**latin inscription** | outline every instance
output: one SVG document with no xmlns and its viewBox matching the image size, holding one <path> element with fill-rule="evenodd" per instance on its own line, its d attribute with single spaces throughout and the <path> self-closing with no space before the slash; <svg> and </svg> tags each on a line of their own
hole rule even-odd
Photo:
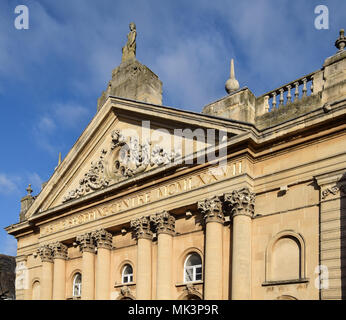
<svg viewBox="0 0 346 320">
<path fill-rule="evenodd" d="M 228 177 L 237 175 L 241 173 L 241 162 L 237 162 L 237 167 L 235 163 L 229 164 L 223 168 L 218 168 L 214 170 L 208 170 L 192 176 L 188 176 L 182 179 L 168 183 L 162 186 L 143 192 L 138 193 L 132 196 L 122 198 L 100 206 L 77 213 L 65 218 L 59 219 L 58 221 L 42 227 L 41 232 L 41 236 L 63 230 L 108 216 L 115 214 L 134 208 L 181 193 L 187 192 L 208 185 L 212 184 L 225 179 Z"/>
</svg>

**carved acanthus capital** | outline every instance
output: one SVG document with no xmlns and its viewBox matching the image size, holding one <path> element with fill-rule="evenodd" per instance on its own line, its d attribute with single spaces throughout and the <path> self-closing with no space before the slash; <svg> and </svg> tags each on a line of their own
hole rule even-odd
<svg viewBox="0 0 346 320">
<path fill-rule="evenodd" d="M 150 226 L 150 221 L 149 217 L 145 216 L 131 220 L 131 228 L 133 228 L 135 232 L 137 239 L 147 239 L 151 240 L 153 236 Z"/>
<path fill-rule="evenodd" d="M 151 216 L 150 219 L 156 226 L 157 230 L 157 234 L 165 233 L 167 234 L 174 235 L 175 233 L 175 218 L 170 214 L 166 211 L 161 212 Z"/>
<path fill-rule="evenodd" d="M 42 246 L 38 248 L 37 252 L 40 257 L 42 262 L 53 262 L 53 251 L 50 245 L 42 245 Z"/>
<path fill-rule="evenodd" d="M 230 193 L 226 193 L 224 196 L 224 200 L 227 205 L 228 205 L 231 212 L 231 216 L 233 217 L 237 215 L 244 215 L 248 216 L 252 218 L 254 214 L 255 194 L 251 192 L 248 188 L 243 188 L 239 190 L 234 190 L 234 191 Z"/>
<path fill-rule="evenodd" d="M 202 214 L 206 223 L 211 222 L 215 222 L 224 223 L 224 216 L 221 199 L 217 196 L 214 196 L 214 197 L 200 201 L 197 204 L 198 209 Z"/>
<path fill-rule="evenodd" d="M 95 240 L 95 242 L 98 248 L 112 249 L 112 234 L 103 229 L 101 229 L 94 232 L 93 231 L 93 236 Z"/>
<path fill-rule="evenodd" d="M 76 242 L 79 246 L 80 251 L 84 252 L 88 252 L 95 253 L 95 240 L 91 231 L 82 235 L 77 236 L 76 238 Z"/>
<path fill-rule="evenodd" d="M 53 254 L 53 258 L 56 259 L 62 259 L 66 260 L 68 256 L 68 247 L 60 242 L 56 242 L 50 245 L 50 246 L 52 250 Z"/>
</svg>

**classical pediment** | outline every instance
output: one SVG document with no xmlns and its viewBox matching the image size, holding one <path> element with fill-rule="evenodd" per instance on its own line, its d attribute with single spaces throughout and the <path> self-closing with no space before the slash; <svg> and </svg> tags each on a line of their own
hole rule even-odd
<svg viewBox="0 0 346 320">
<path fill-rule="evenodd" d="M 36 214 L 83 197 L 134 177 L 140 178 L 145 172 L 169 165 L 177 160 L 182 161 L 188 154 L 193 154 L 210 146 L 212 142 L 193 136 L 184 135 L 179 137 L 181 144 L 176 144 L 176 130 L 188 130 L 194 134 L 202 134 L 208 130 L 225 130 L 227 139 L 250 129 L 245 125 L 240 125 L 228 120 L 215 119 L 207 116 L 118 98 L 108 98 L 106 103 L 93 119 L 54 173 L 33 204 L 26 213 L 26 218 Z M 143 127 L 144 119 L 150 127 Z M 146 130 L 146 134 L 142 133 Z"/>
</svg>

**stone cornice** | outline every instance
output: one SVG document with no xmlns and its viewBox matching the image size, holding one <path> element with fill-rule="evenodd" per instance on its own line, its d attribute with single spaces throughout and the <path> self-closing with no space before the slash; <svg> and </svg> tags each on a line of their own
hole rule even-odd
<svg viewBox="0 0 346 320">
<path fill-rule="evenodd" d="M 250 191 L 247 187 L 241 189 L 232 191 L 233 192 L 224 194 L 224 201 L 225 203 L 228 207 L 230 209 L 232 218 L 233 218 L 238 215 L 243 215 L 248 216 L 253 219 L 254 214 L 255 194 L 251 192 Z"/>
<path fill-rule="evenodd" d="M 78 245 L 81 252 L 88 252 L 95 253 L 95 240 L 91 231 L 87 233 L 83 234 L 76 237 L 76 242 Z"/>
<path fill-rule="evenodd" d="M 135 235 L 137 239 L 147 239 L 152 240 L 153 234 L 151 230 L 150 219 L 148 216 L 145 216 L 131 220 L 131 228 L 133 228 Z"/>
<path fill-rule="evenodd" d="M 166 211 L 161 212 L 154 215 L 150 216 L 150 220 L 156 225 L 157 235 L 161 234 L 166 233 L 164 234 L 174 235 L 175 233 L 175 218 L 170 214 Z"/>
<path fill-rule="evenodd" d="M 212 222 L 218 222 L 223 224 L 224 222 L 224 218 L 223 207 L 221 199 L 219 196 L 214 196 L 214 197 L 206 199 L 197 203 L 198 210 L 202 213 L 205 223 Z"/>
<path fill-rule="evenodd" d="M 101 230 L 94 231 L 92 235 L 98 248 L 112 249 L 112 238 L 113 238 L 112 234 L 108 232 L 104 229 L 99 229 Z"/>
</svg>

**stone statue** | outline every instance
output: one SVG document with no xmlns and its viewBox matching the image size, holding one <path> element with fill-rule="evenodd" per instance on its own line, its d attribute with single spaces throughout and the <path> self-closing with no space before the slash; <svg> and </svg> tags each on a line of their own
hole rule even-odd
<svg viewBox="0 0 346 320">
<path fill-rule="evenodd" d="M 127 41 L 126 45 L 122 48 L 122 62 L 127 61 L 125 60 L 135 59 L 136 53 L 136 26 L 132 21 L 129 26 L 130 30 L 129 34 L 127 36 Z"/>
</svg>

